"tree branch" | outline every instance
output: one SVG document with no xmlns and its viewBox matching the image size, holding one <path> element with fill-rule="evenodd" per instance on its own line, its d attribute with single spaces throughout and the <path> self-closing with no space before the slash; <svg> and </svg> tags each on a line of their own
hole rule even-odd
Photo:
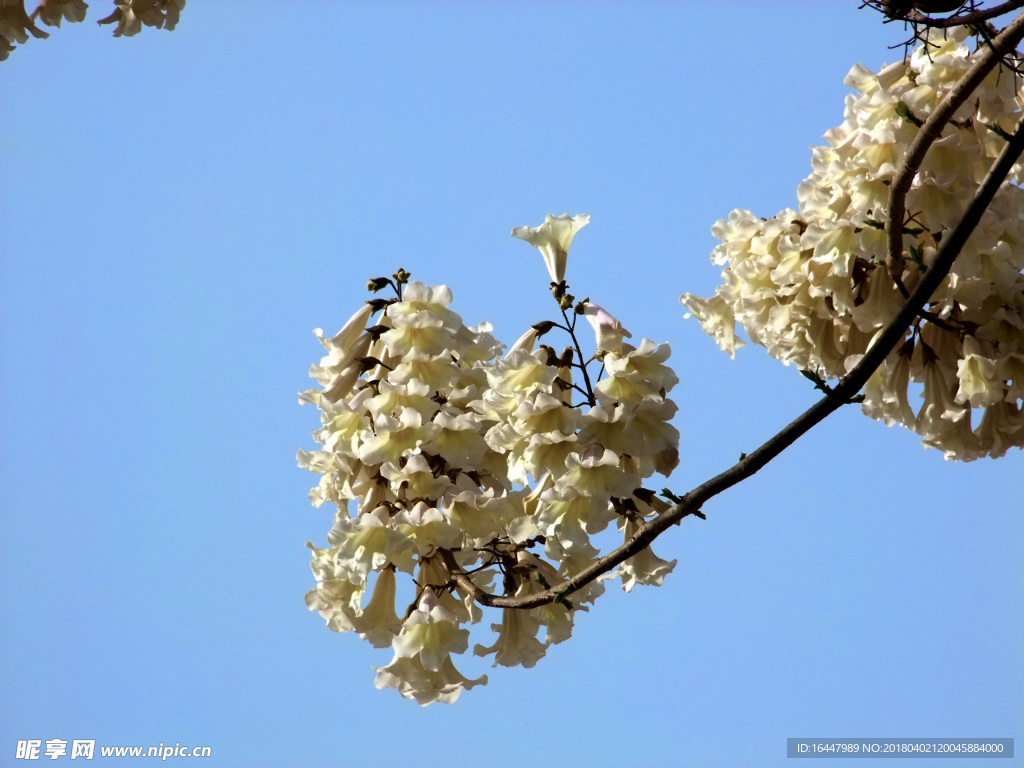
<svg viewBox="0 0 1024 768">
<path fill-rule="evenodd" d="M 687 493 L 680 502 L 640 527 L 628 542 L 605 555 L 572 577 L 537 593 L 516 597 L 503 597 L 490 594 L 475 584 L 458 564 L 451 551 L 441 550 L 440 554 L 458 586 L 481 604 L 490 607 L 527 609 L 551 603 L 576 591 L 644 549 L 663 532 L 689 515 L 697 513 L 705 502 L 757 472 L 830 414 L 851 401 L 894 348 L 904 339 L 907 330 L 945 278 L 965 243 L 1024 150 L 1024 117 L 975 193 L 960 221 L 942 241 L 933 263 L 925 272 L 897 315 L 889 322 L 854 369 L 841 380 L 831 392 L 762 445 L 727 470 Z M 1010 26 L 1024 31 L 1023 16 Z M 949 93 L 947 100 L 954 99 L 954 93 Z"/>
<path fill-rule="evenodd" d="M 978 24 L 1008 13 L 1024 6 L 1024 0 L 1010 0 L 992 8 L 961 13 L 945 18 L 935 18 L 916 10 L 911 11 L 901 19 L 890 19 L 895 20 L 901 20 L 924 26 L 936 28 L 948 28 L 956 26 L 969 26 Z"/>
</svg>

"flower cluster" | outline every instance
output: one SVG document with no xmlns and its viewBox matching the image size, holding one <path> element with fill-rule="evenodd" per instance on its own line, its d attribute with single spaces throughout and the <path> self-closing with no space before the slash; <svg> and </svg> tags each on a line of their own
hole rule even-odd
<svg viewBox="0 0 1024 768">
<path fill-rule="evenodd" d="M 601 553 L 592 538 L 614 524 L 628 540 L 644 520 L 669 506 L 642 484 L 656 472 L 667 476 L 678 463 L 678 432 L 668 423 L 677 409 L 667 395 L 678 379 L 666 363 L 670 348 L 645 339 L 635 348 L 624 340 L 630 335 L 610 313 L 586 300 L 575 302 L 563 279 L 568 244 L 587 217 L 550 217 L 541 227 L 513 232 L 541 248 L 549 267 L 563 320 L 537 323 L 506 352 L 484 324 L 469 328 L 451 308 L 451 290 L 412 281 L 405 271 L 370 281 L 370 290 L 393 289 L 395 298 L 369 300 L 332 338 L 318 334 L 328 353 L 310 372 L 320 386 L 300 396 L 320 409 L 322 426 L 313 434 L 321 450 L 298 452 L 300 465 L 322 476 L 310 495 L 315 507 L 330 501 L 337 509 L 325 549 L 310 545 L 317 586 L 305 598 L 334 631 L 353 631 L 377 647 L 391 647 L 395 657 L 377 672 L 376 683 L 422 703 L 454 701 L 463 690 L 487 681 L 463 676 L 450 657 L 469 650 L 469 626 L 483 619 L 482 609 L 454 577 L 468 576 L 477 587 L 504 596 L 523 596 L 553 587 L 592 563 Z M 474 644 L 473 654 L 492 657 L 495 665 L 532 667 L 551 645 L 569 638 L 575 613 L 595 600 L 605 588 L 600 581 L 532 610 L 505 608 L 490 645 Z M 616 573 L 627 591 L 635 584 L 660 584 L 674 565 L 646 551 L 627 560 Z M 595 356 L 585 361 L 575 331 L 578 317 L 587 318 L 598 340 Z M 572 344 L 559 353 L 539 339 L 556 328 L 567 334 Z M 601 363 L 602 371 L 595 379 L 590 369 Z"/>
<path fill-rule="evenodd" d="M 49 34 L 34 24 L 37 20 L 48 26 L 60 27 L 62 21 L 79 22 L 85 20 L 88 4 L 83 0 L 40 0 L 31 15 L 25 9 L 24 0 L 0 0 L 0 61 L 6 60 L 16 43 L 26 43 L 30 34 L 37 38 L 47 38 Z M 114 0 L 115 9 L 108 17 L 98 20 L 98 24 L 116 24 L 114 36 L 132 36 L 138 33 L 143 25 L 170 30 L 175 28 L 187 0 Z"/>
<path fill-rule="evenodd" d="M 845 80 L 857 93 L 847 98 L 844 124 L 826 133 L 827 146 L 813 149 L 812 172 L 798 190 L 799 210 L 786 210 L 767 220 L 738 209 L 711 229 L 722 243 L 713 250 L 712 262 L 723 266 L 722 283 L 710 299 L 685 294 L 681 301 L 730 355 L 743 343 L 736 337 L 735 322 L 775 357 L 819 377 L 842 377 L 858 362 L 934 258 L 939 242 L 954 226 L 1020 117 L 1024 99 L 1020 78 L 1002 65 L 990 74 L 930 148 L 906 198 L 907 219 L 902 222 L 906 260 L 892 275 L 885 265 L 888 187 L 906 150 L 924 120 L 971 65 L 974 55 L 964 43 L 966 30 L 938 32 L 905 63 L 893 64 L 876 74 L 856 65 Z M 996 196 L 945 279 L 907 335 L 865 386 L 862 408 L 868 416 L 911 428 L 951 460 L 1001 456 L 1011 447 L 1024 445 L 1024 274 L 1024 194 L 1018 185 L 1024 175 L 1018 165 Z M 912 381 L 920 386 L 922 402 L 914 408 L 908 389 Z"/>
</svg>

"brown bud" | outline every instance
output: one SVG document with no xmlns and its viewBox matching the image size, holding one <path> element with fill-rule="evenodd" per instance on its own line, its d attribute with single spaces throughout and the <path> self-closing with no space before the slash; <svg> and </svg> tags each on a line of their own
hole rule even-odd
<svg viewBox="0 0 1024 768">
<path fill-rule="evenodd" d="M 554 321 L 545 320 L 532 325 L 532 328 L 537 331 L 538 338 L 549 332 L 555 325 Z"/>
</svg>

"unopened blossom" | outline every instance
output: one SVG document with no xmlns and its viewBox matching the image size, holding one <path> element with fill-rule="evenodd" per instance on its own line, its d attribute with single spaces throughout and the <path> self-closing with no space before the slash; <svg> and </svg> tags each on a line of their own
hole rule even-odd
<svg viewBox="0 0 1024 768">
<path fill-rule="evenodd" d="M 631 338 L 631 333 L 622 326 L 621 322 L 601 307 L 593 302 L 588 302 L 584 308 L 584 315 L 595 332 L 596 340 L 596 345 L 599 350 L 612 351 L 617 351 L 621 350 L 624 338 Z"/>
<path fill-rule="evenodd" d="M 557 284 L 564 280 L 569 247 L 576 233 L 589 223 L 590 215 L 582 214 L 572 217 L 566 214 L 556 217 L 549 213 L 543 224 L 535 229 L 524 226 L 517 227 L 512 230 L 512 236 L 526 241 L 540 250 L 552 281 Z"/>
<path fill-rule="evenodd" d="M 538 337 L 538 333 L 537 329 L 531 327 L 530 329 L 520 336 L 514 344 L 508 349 L 508 355 L 517 350 L 522 350 L 526 352 L 532 352 L 535 344 Z"/>
</svg>

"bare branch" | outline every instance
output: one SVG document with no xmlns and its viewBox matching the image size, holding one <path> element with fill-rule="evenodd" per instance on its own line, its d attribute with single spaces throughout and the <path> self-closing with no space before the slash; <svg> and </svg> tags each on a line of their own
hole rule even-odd
<svg viewBox="0 0 1024 768">
<path fill-rule="evenodd" d="M 992 8 L 959 13 L 945 18 L 935 18 L 916 10 L 910 11 L 902 20 L 923 26 L 938 28 L 948 28 L 958 26 L 972 26 L 980 24 L 989 20 L 1011 12 L 1024 6 L 1024 0 L 1010 0 Z"/>
</svg>

